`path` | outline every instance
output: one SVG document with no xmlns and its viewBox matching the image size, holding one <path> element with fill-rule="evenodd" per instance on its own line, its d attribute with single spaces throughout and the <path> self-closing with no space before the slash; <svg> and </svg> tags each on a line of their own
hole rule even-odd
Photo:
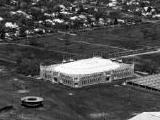
<svg viewBox="0 0 160 120">
<path fill-rule="evenodd" d="M 156 49 L 158 50 L 151 51 L 140 53 L 133 54 L 121 56 L 117 58 L 125 58 L 137 56 L 150 54 L 159 53 L 160 51 L 160 49 Z"/>
</svg>

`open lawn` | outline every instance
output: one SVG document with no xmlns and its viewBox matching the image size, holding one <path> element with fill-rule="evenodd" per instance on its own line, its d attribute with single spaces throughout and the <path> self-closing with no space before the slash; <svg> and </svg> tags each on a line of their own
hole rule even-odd
<svg viewBox="0 0 160 120">
<path fill-rule="evenodd" d="M 145 71 L 150 72 L 148 71 L 152 72 L 153 69 L 154 73 L 159 73 L 160 71 L 160 60 L 159 62 L 160 57 L 160 53 L 154 53 L 156 54 L 144 55 L 136 57 L 137 58 L 137 62 L 140 66 L 144 66 L 142 67 L 143 71 Z"/>
<path fill-rule="evenodd" d="M 160 24 L 158 23 L 154 24 L 148 23 L 144 24 L 140 24 L 132 26 L 123 26 L 119 27 L 107 28 L 81 32 L 77 32 L 77 35 L 75 36 L 67 35 L 67 37 L 64 36 L 64 34 L 55 34 L 51 36 L 47 37 L 38 38 L 37 41 L 42 42 L 45 44 L 48 44 L 49 46 L 53 45 L 57 45 L 58 46 L 64 45 L 64 42 L 60 40 L 58 41 L 57 42 L 57 38 L 66 38 L 70 41 L 87 41 L 94 44 L 94 43 L 98 44 L 97 43 L 104 45 L 105 45 L 127 49 L 137 49 L 142 47 L 143 46 L 156 46 L 160 45 L 159 38 L 160 37 L 159 34 L 160 29 L 159 28 Z"/>
<path fill-rule="evenodd" d="M 54 62 L 55 61 L 62 61 L 63 57 L 63 54 L 58 53 L 53 51 L 48 51 L 44 49 L 32 48 L 33 47 L 21 46 L 13 44 L 0 44 L 0 57 L 5 58 L 7 59 L 16 61 L 18 57 L 32 59 L 34 58 L 40 60 L 42 62 L 46 60 L 49 60 Z"/>
<path fill-rule="evenodd" d="M 6 105 L 13 105 L 14 109 L 7 111 L 1 112 L 0 115 L 1 119 L 8 120 L 12 117 L 12 120 L 20 119 L 23 120 L 32 120 L 30 119 L 37 120 L 101 120 L 105 118 L 101 116 L 102 112 L 106 119 L 117 120 L 125 120 L 133 116 L 138 113 L 146 111 L 160 111 L 160 104 L 159 102 L 160 98 L 159 94 L 148 93 L 143 91 L 136 90 L 132 88 L 125 86 L 102 85 L 98 85 L 81 89 L 73 89 L 63 86 L 54 84 L 54 85 L 46 81 L 38 80 L 33 79 L 20 76 L 11 72 L 7 68 L 2 72 L 0 72 L 0 83 L 1 81 L 0 90 L 1 88 L 0 95 L 1 99 L 0 100 L 0 107 L 4 107 Z M 20 106 L 20 98 L 27 95 L 35 95 L 44 97 L 45 101 L 44 103 L 44 107 L 35 109 L 28 109 Z M 29 91 L 29 93 L 19 93 L 18 90 L 25 90 Z M 2 62 L 0 66 L 4 66 Z"/>
<path fill-rule="evenodd" d="M 49 50 L 56 50 L 63 51 L 75 54 L 84 55 L 93 55 L 94 53 L 101 52 L 108 54 L 113 54 L 119 52 L 123 52 L 131 50 L 144 49 L 150 48 L 153 47 L 159 48 L 160 44 L 159 40 L 160 36 L 159 32 L 160 30 L 160 24 L 158 23 L 153 24 L 149 23 L 145 23 L 143 24 L 139 24 L 132 26 L 119 26 L 107 28 L 103 28 L 94 30 L 79 32 L 73 32 L 77 35 L 72 35 L 61 33 L 56 33 L 52 35 L 48 35 L 43 37 L 33 38 L 28 38 L 28 40 L 32 41 L 33 44 L 39 46 L 44 47 Z"/>
<path fill-rule="evenodd" d="M 118 53 L 119 52 L 123 52 L 133 50 L 142 49 L 146 49 L 151 47 L 158 48 L 160 47 L 160 43 L 159 40 L 160 36 L 159 31 L 160 31 L 160 27 L 159 23 L 153 24 L 146 23 L 148 24 L 143 24 L 132 26 L 127 26 L 115 27 L 111 28 L 99 29 L 91 31 L 79 32 L 75 34 L 77 35 L 65 35 L 61 33 L 56 33 L 52 35 L 42 37 L 34 38 L 28 38 L 28 40 L 32 41 L 31 43 L 38 46 L 40 45 L 40 49 L 38 48 L 39 49 L 32 47 L 24 46 L 12 45 L 8 45 L 0 44 L 0 57 L 13 60 L 12 59 L 16 61 L 18 57 L 26 58 L 30 59 L 34 58 L 37 59 L 41 62 L 48 61 L 53 61 L 60 62 L 65 58 L 73 58 L 73 55 L 69 55 L 74 53 L 75 59 L 83 58 L 81 57 L 86 55 L 86 56 L 90 57 L 94 55 L 101 55 L 101 52 L 108 57 Z M 135 62 L 139 64 L 136 64 L 136 70 L 138 67 L 138 70 L 146 71 L 145 69 L 147 68 L 147 72 L 151 67 L 156 69 L 160 66 L 153 61 L 155 60 L 151 60 L 151 62 L 146 62 L 143 58 Z M 146 63 L 149 65 L 147 66 L 146 66 L 142 63 Z M 24 39 L 19 42 L 24 43 Z M 26 39 L 25 44 L 29 44 Z M 61 52 L 65 52 L 69 54 L 63 54 Z M 150 55 L 145 55 L 148 56 Z"/>
<path fill-rule="evenodd" d="M 77 37 L 77 40 L 80 35 L 81 37 L 81 39 L 85 41 L 87 41 L 93 43 L 99 43 L 108 45 L 115 46 L 122 48 L 129 49 L 140 49 L 144 47 L 144 48 L 148 46 L 152 46 L 152 47 L 156 46 L 160 46 L 159 37 L 160 37 L 159 34 L 160 29 L 159 28 L 160 24 L 159 23 L 153 24 L 145 23 L 147 24 L 140 24 L 132 26 L 125 26 L 106 29 L 99 29 L 91 31 L 79 33 L 79 36 L 76 36 L 76 38 L 72 37 L 76 40 Z"/>
<path fill-rule="evenodd" d="M 14 109 L 7 111 L 0 112 L 0 118 L 6 120 L 18 120 L 16 119 L 25 120 L 92 120 L 101 120 L 105 118 L 113 120 L 126 120 L 131 117 L 138 113 L 146 111 L 160 111 L 160 94 L 155 94 L 143 91 L 133 89 L 128 86 L 100 85 L 98 85 L 81 89 L 73 89 L 63 86 L 55 84 L 54 85 L 47 81 L 37 80 L 21 76 L 14 73 L 10 71 L 14 69 L 14 67 L 7 64 L 0 62 L 0 90 L 0 107 L 4 107 L 6 105 L 13 105 Z M 59 40 L 56 35 L 50 36 L 34 39 L 39 43 L 45 46 L 45 49 L 35 49 L 31 47 L 25 47 L 14 45 L 0 45 L 0 56 L 15 60 L 19 57 L 27 58 L 31 59 L 32 58 L 40 59 L 40 61 L 44 61 L 47 59 L 51 60 L 61 61 L 64 55 L 53 52 L 46 50 L 56 50 L 67 51 L 72 53 L 83 54 L 88 54 L 98 50 L 107 52 L 112 53 L 110 52 L 124 51 L 127 49 L 139 49 L 149 47 L 159 47 L 159 35 L 158 33 L 159 29 L 159 25 L 146 25 L 140 25 L 130 28 L 118 28 L 110 30 L 109 29 L 103 30 L 104 29 L 87 32 L 84 32 L 68 38 L 69 41 Z M 45 101 L 44 103 L 44 107 L 35 109 L 29 109 L 25 108 L 20 105 L 20 98 L 27 95 L 35 95 L 44 97 Z M 159 67 L 159 52 L 158 54 L 148 55 L 144 55 L 135 57 L 136 64 L 141 64 L 145 61 L 147 64 L 152 66 L 153 62 L 155 66 Z M 94 44 L 76 43 L 76 41 L 85 41 Z M 26 93 L 20 93 L 19 90 L 26 90 Z M 59 37 L 66 38 L 58 33 Z M 107 45 L 102 47 L 96 44 Z M 155 26 L 155 32 L 151 32 Z M 153 37 L 154 34 L 157 37 Z M 149 68 L 145 66 L 144 68 Z"/>
<path fill-rule="evenodd" d="M 66 39 L 65 35 L 61 34 L 62 33 L 58 33 L 56 34 L 39 38 L 31 38 L 30 37 L 31 41 L 36 41 L 36 44 L 43 46 L 47 49 L 50 50 L 56 50 L 63 51 L 75 54 L 82 55 L 93 55 L 95 53 L 99 52 L 103 52 L 108 54 L 112 54 L 113 53 L 126 51 L 126 49 L 115 47 L 113 45 L 113 47 L 106 44 L 99 44 L 93 43 L 83 42 L 86 41 L 79 36 L 80 35 L 76 36 L 68 36 Z"/>
<path fill-rule="evenodd" d="M 146 72 L 150 74 L 160 73 L 160 60 L 159 62 L 160 57 L 160 53 L 151 53 L 153 54 L 141 55 L 128 58 L 123 58 L 123 61 L 127 63 L 134 63 L 135 65 L 135 71 L 138 71 L 136 70 Z"/>
</svg>

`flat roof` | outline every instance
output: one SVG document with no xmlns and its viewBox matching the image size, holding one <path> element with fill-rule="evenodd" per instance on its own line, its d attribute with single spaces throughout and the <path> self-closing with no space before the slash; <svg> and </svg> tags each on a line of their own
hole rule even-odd
<svg viewBox="0 0 160 120">
<path fill-rule="evenodd" d="M 105 59 L 98 57 L 92 57 L 94 58 L 85 59 L 72 62 L 61 64 L 59 64 L 56 66 L 54 68 L 55 71 L 60 72 L 66 74 L 76 75 L 81 74 L 90 74 L 97 73 L 101 72 L 108 71 L 119 68 L 120 64 L 116 62 L 114 62 L 109 59 Z"/>
<path fill-rule="evenodd" d="M 128 120 L 160 120 L 160 112 L 144 112 L 140 114 L 139 114 L 136 116 Z"/>
</svg>

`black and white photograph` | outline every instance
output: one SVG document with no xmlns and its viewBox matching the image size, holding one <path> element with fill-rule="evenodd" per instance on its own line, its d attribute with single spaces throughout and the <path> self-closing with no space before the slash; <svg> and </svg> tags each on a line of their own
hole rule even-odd
<svg viewBox="0 0 160 120">
<path fill-rule="evenodd" d="M 0 120 L 160 120 L 160 0 L 0 0 Z"/>
</svg>

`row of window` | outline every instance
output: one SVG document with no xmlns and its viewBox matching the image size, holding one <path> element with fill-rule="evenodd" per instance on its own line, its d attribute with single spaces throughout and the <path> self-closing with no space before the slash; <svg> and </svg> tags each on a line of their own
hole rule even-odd
<svg viewBox="0 0 160 120">
<path fill-rule="evenodd" d="M 117 70 L 113 71 L 114 74 L 118 74 L 119 72 L 123 72 L 130 71 L 132 69 L 130 68 L 124 68 L 126 69 Z"/>
<path fill-rule="evenodd" d="M 130 75 L 133 74 L 133 71 L 126 71 L 128 72 L 123 72 L 116 74 L 114 74 L 114 77 L 122 78 Z"/>
<path fill-rule="evenodd" d="M 102 74 L 96 74 L 98 75 L 95 75 L 91 76 L 93 75 L 89 76 L 81 77 L 80 80 L 85 80 L 83 81 L 90 79 L 96 79 L 103 76 Z"/>
<path fill-rule="evenodd" d="M 43 71 L 40 71 L 47 74 L 52 74 L 53 76 L 57 76 L 58 74 L 58 72 L 48 71 L 49 70 L 45 71 L 47 70 Z"/>
<path fill-rule="evenodd" d="M 111 72 L 105 72 L 106 76 L 108 74 L 111 74 Z"/>
<path fill-rule="evenodd" d="M 53 72 L 53 76 L 57 76 L 58 74 L 58 72 Z"/>
<path fill-rule="evenodd" d="M 103 75 L 103 73 L 95 73 L 87 76 L 83 76 L 87 78 L 90 77 L 98 77 Z"/>
<path fill-rule="evenodd" d="M 101 81 L 102 78 L 100 77 L 96 77 L 98 78 L 92 78 L 94 79 L 89 78 L 91 79 L 86 79 L 82 81 L 81 82 L 82 85 L 94 83 Z"/>
<path fill-rule="evenodd" d="M 100 77 L 98 78 L 90 79 L 81 81 L 81 85 L 84 85 L 96 83 L 100 81 L 101 81 L 102 78 Z M 66 78 L 62 78 L 63 84 L 72 85 L 73 85 L 73 81 L 65 79 Z M 78 83 L 75 83 L 75 85 L 78 85 Z"/>
<path fill-rule="evenodd" d="M 66 79 L 72 79 L 72 77 L 62 74 L 60 74 L 60 77 Z"/>
<path fill-rule="evenodd" d="M 52 73 L 52 71 L 47 70 L 43 71 L 47 73 Z"/>
<path fill-rule="evenodd" d="M 63 83 L 65 84 L 72 85 L 74 83 L 70 80 L 64 79 L 62 78 Z"/>
<path fill-rule="evenodd" d="M 52 79 L 52 76 L 49 74 L 44 73 L 43 76 L 45 79 Z"/>
<path fill-rule="evenodd" d="M 61 79 L 66 80 L 74 80 L 72 78 L 68 77 L 60 77 Z"/>
</svg>

